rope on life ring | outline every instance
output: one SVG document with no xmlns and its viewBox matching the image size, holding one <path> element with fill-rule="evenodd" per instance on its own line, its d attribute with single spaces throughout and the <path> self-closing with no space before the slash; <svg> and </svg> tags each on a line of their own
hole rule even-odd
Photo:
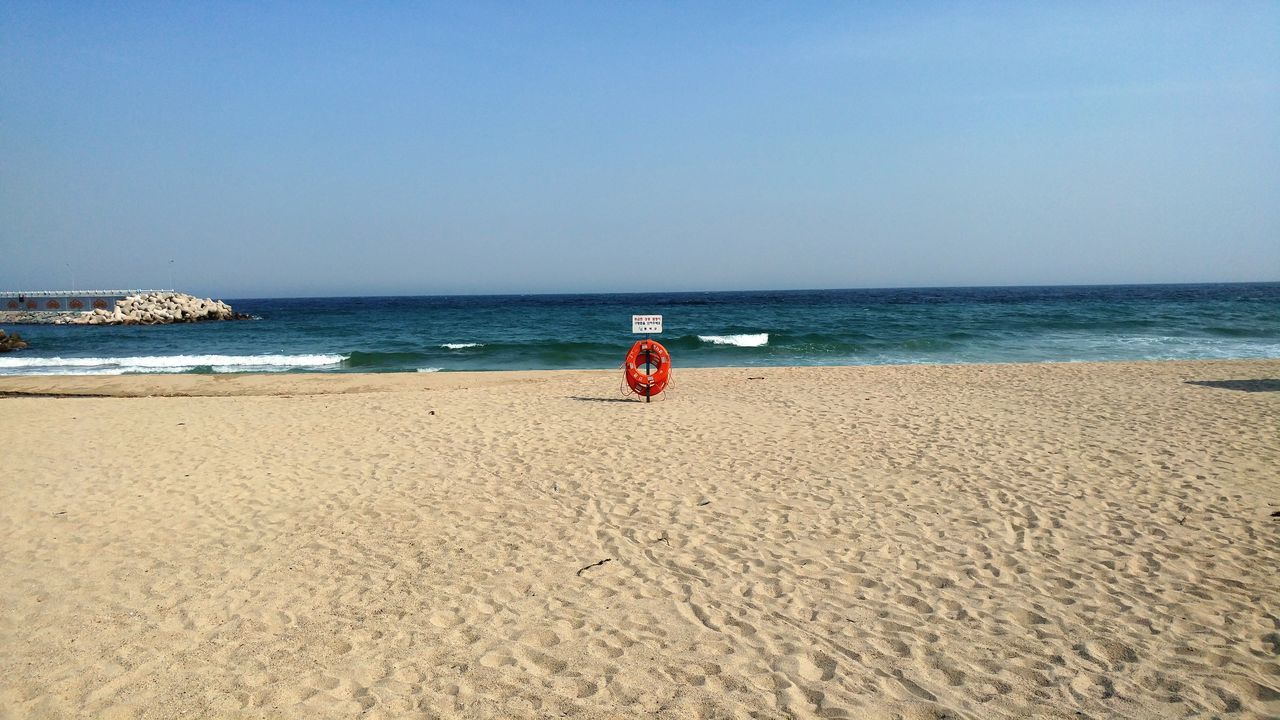
<svg viewBox="0 0 1280 720">
<path fill-rule="evenodd" d="M 623 366 L 626 382 L 631 391 L 642 396 L 651 397 L 660 393 L 667 387 L 670 377 L 671 359 L 667 350 L 659 343 L 653 340 L 646 339 L 635 342 L 629 351 Z"/>
</svg>

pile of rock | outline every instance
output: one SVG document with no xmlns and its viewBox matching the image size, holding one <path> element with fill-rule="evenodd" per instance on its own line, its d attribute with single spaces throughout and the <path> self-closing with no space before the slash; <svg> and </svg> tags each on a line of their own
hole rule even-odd
<svg viewBox="0 0 1280 720">
<path fill-rule="evenodd" d="M 63 324 L 119 325 L 144 325 L 226 320 L 249 319 L 247 315 L 235 313 L 227 303 L 206 298 L 202 299 L 182 293 L 164 292 L 130 295 L 117 301 L 114 310 L 98 309 L 72 317 L 62 318 L 55 322 Z"/>
<path fill-rule="evenodd" d="M 0 330 L 0 353 L 24 349 L 28 348 L 28 344 L 17 334 L 6 334 L 5 330 Z"/>
</svg>

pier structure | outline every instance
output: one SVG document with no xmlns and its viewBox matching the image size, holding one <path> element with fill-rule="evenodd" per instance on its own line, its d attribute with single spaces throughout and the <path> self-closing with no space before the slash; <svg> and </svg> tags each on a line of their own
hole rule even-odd
<svg viewBox="0 0 1280 720">
<path fill-rule="evenodd" d="M 133 289 L 135 290 L 117 289 L 113 290 L 63 290 L 41 291 L 0 291 L 0 311 L 64 313 L 69 312 L 90 312 L 95 309 L 102 309 L 110 312 L 114 310 L 117 302 L 130 295 L 158 292 L 174 292 L 168 291 Z"/>
</svg>

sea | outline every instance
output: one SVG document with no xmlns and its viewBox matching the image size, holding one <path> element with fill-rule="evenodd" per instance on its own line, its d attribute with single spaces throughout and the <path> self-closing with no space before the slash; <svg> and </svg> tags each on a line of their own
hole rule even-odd
<svg viewBox="0 0 1280 720">
<path fill-rule="evenodd" d="M 12 326 L 31 344 L 28 350 L 0 356 L 0 375 L 291 372 L 447 372 L 619 367 L 632 342 L 631 315 L 662 314 L 663 332 L 655 336 L 671 353 L 674 367 L 713 367 L 1049 362 L 1280 358 L 1280 283 L 1244 284 L 935 288 L 602 294 L 226 299 L 237 312 L 251 314 L 253 320 L 156 326 Z"/>
</svg>

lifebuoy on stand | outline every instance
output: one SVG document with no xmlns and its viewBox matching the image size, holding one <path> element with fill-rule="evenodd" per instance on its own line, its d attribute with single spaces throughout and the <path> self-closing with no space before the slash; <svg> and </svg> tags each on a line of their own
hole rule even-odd
<svg viewBox="0 0 1280 720">
<path fill-rule="evenodd" d="M 624 371 L 627 384 L 631 391 L 646 398 L 646 402 L 654 395 L 661 393 L 667 385 L 670 379 L 671 359 L 667 350 L 658 342 L 645 338 L 634 343 L 627 355 L 624 364 Z"/>
</svg>

